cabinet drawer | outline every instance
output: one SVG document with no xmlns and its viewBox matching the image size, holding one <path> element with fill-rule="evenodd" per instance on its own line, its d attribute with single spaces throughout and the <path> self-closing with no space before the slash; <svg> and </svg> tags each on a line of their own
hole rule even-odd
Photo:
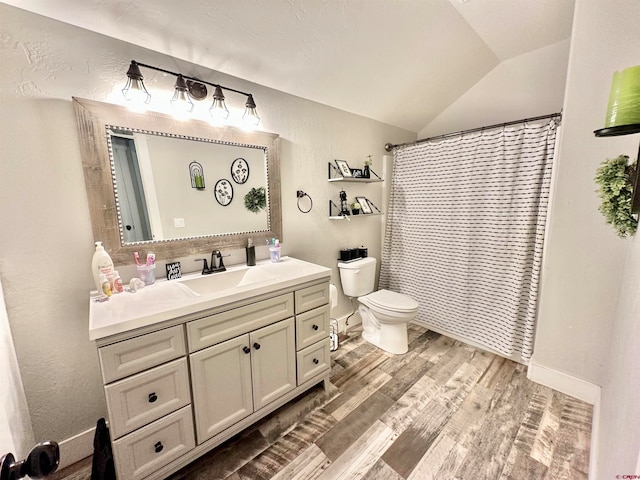
<svg viewBox="0 0 640 480">
<path fill-rule="evenodd" d="M 329 336 L 329 326 L 330 322 L 329 311 L 329 304 L 324 306 L 296 316 L 296 338 L 297 350 L 301 350 Z"/>
<path fill-rule="evenodd" d="M 99 354 L 104 384 L 116 380 L 161 364 L 185 355 L 184 331 L 182 325 L 173 327 L 99 348 Z"/>
<path fill-rule="evenodd" d="M 190 403 L 188 372 L 186 357 L 111 384 L 105 387 L 110 426 L 113 438 L 117 438 L 149 423 Z"/>
<path fill-rule="evenodd" d="M 187 323 L 187 334 L 190 353 L 221 342 L 275 322 L 291 317 L 294 313 L 293 293 L 290 293 L 254 303 Z"/>
<path fill-rule="evenodd" d="M 326 304 L 329 304 L 329 283 L 323 283 L 295 291 L 295 309 L 296 313 L 301 313 Z"/>
<path fill-rule="evenodd" d="M 327 338 L 297 353 L 297 379 L 298 385 L 300 385 L 316 375 L 320 374 L 324 371 L 330 371 L 330 346 L 329 339 Z"/>
<path fill-rule="evenodd" d="M 135 480 L 144 478 L 195 447 L 191 409 L 189 406 L 184 408 L 132 433 L 113 442 L 115 462 L 118 479 Z"/>
</svg>

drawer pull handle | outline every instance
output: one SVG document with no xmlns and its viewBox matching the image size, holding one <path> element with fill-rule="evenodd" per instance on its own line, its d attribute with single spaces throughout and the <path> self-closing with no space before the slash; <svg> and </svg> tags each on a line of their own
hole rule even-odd
<svg viewBox="0 0 640 480">
<path fill-rule="evenodd" d="M 312 327 L 313 330 L 317 331 L 319 327 L 317 326 L 319 325 L 313 324 Z"/>
<path fill-rule="evenodd" d="M 248 346 L 244 346 L 243 349 L 243 351 L 245 354 L 249 354 L 251 350 L 250 349 Z"/>
<path fill-rule="evenodd" d="M 261 347 L 262 346 L 258 343 L 256 341 L 253 345 L 254 349 L 259 350 Z"/>
<path fill-rule="evenodd" d="M 159 441 L 154 445 L 154 449 L 156 453 L 160 453 L 163 449 L 164 447 L 160 441 Z"/>
<path fill-rule="evenodd" d="M 313 363 L 317 365 L 319 362 L 320 361 L 316 358 L 314 358 L 313 361 Z"/>
<path fill-rule="evenodd" d="M 148 399 L 149 403 L 154 403 L 158 398 L 155 392 L 151 393 L 150 392 Z"/>
</svg>

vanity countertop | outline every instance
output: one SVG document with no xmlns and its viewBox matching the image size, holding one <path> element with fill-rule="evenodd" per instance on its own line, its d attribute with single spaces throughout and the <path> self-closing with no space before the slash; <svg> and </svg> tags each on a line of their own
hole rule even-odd
<svg viewBox="0 0 640 480">
<path fill-rule="evenodd" d="M 204 276 L 199 273 L 188 274 L 177 280 L 158 280 L 152 285 L 146 286 L 135 293 L 125 292 L 114 295 L 107 301 L 97 303 L 94 298 L 90 298 L 90 319 L 89 332 L 90 340 L 97 340 L 212 308 L 220 307 L 253 297 L 292 287 L 302 283 L 331 278 L 331 269 L 290 257 L 283 257 L 279 263 L 273 263 L 269 260 L 259 261 L 253 268 L 242 265 L 228 267 L 227 271 Z"/>
</svg>

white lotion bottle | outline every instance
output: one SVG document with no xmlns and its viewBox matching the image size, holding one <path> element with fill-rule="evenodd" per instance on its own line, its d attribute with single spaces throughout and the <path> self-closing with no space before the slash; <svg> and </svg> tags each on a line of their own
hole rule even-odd
<svg viewBox="0 0 640 480">
<path fill-rule="evenodd" d="M 110 283 L 114 273 L 114 266 L 111 258 L 102 245 L 101 240 L 96 243 L 96 249 L 93 257 L 91 266 L 95 284 L 98 292 L 102 292 L 102 283 L 99 275 L 103 273 Z"/>
</svg>

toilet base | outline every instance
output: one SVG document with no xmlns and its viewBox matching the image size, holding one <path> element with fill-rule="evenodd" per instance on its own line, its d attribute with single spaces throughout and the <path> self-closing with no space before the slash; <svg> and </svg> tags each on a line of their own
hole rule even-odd
<svg viewBox="0 0 640 480">
<path fill-rule="evenodd" d="M 362 338 L 368 342 L 381 349 L 393 354 L 405 354 L 408 350 L 407 322 L 392 324 L 386 324 L 378 322 L 369 318 L 370 312 L 366 313 L 367 317 L 366 320 L 361 310 L 363 326 Z M 379 324 L 378 328 L 375 324 Z"/>
</svg>

